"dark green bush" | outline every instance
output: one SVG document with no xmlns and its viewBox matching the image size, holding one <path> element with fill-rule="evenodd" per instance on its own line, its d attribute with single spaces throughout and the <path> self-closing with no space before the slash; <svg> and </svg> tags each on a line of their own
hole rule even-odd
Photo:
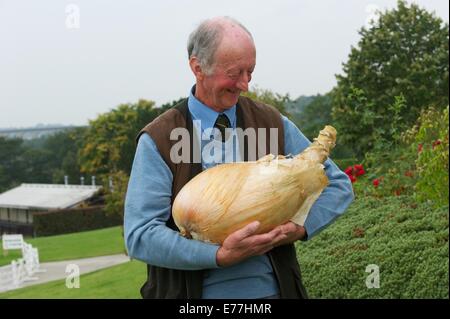
<svg viewBox="0 0 450 319">
<path fill-rule="evenodd" d="M 412 196 L 399 196 L 380 199 L 373 197 L 358 198 L 345 214 L 332 225 L 309 241 L 297 243 L 297 250 L 305 284 L 311 298 L 449 298 L 449 248 L 448 207 L 435 208 L 429 203 L 416 203 Z M 366 288 L 366 279 L 369 274 L 365 268 L 372 264 L 378 265 L 380 272 L 380 288 Z"/>
<path fill-rule="evenodd" d="M 336 165 L 342 170 L 344 171 L 347 167 L 352 166 L 355 164 L 359 164 L 360 162 L 355 158 L 351 158 L 335 159 L 331 157 L 331 158 Z"/>
<path fill-rule="evenodd" d="M 422 112 L 415 125 L 407 130 L 395 130 L 395 126 L 391 127 L 394 137 L 392 141 L 385 140 L 380 137 L 373 150 L 367 153 L 363 162 L 367 174 L 353 185 L 357 196 L 374 196 L 379 197 L 397 195 L 414 195 L 418 201 L 432 201 L 436 207 L 443 206 L 448 206 L 449 193 L 448 188 L 449 153 L 448 126 L 448 107 L 441 111 L 431 107 Z M 374 187 L 372 183 L 376 178 L 379 182 L 378 187 Z"/>
<path fill-rule="evenodd" d="M 103 206 L 97 206 L 95 207 L 63 210 L 40 213 L 34 213 L 33 218 L 34 230 L 35 236 L 48 236 L 61 234 L 78 232 L 115 226 L 122 224 L 121 216 L 115 215 L 109 215 L 105 213 Z"/>
</svg>

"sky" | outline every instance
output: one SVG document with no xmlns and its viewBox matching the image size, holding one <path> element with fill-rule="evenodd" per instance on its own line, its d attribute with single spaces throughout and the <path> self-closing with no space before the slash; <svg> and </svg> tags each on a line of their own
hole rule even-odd
<svg viewBox="0 0 450 319">
<path fill-rule="evenodd" d="M 335 74 L 342 74 L 342 63 L 346 61 L 352 45 L 355 46 L 360 38 L 358 32 L 375 14 L 375 9 L 383 10 L 396 7 L 396 0 L 231 0 L 224 1 L 206 0 L 155 0 L 151 1 L 63 0 L 0 0 L 0 128 L 27 127 L 43 124 L 87 125 L 89 121 L 123 103 L 134 103 L 141 99 L 153 100 L 159 105 L 187 96 L 195 78 L 189 69 L 186 49 L 187 39 L 192 30 L 204 19 L 226 15 L 237 19 L 249 29 L 254 38 L 257 50 L 257 62 L 251 85 L 295 98 L 304 95 L 325 94 L 336 85 Z M 445 0 L 414 0 L 422 7 L 434 12 L 445 21 L 449 21 L 449 2 Z"/>
</svg>

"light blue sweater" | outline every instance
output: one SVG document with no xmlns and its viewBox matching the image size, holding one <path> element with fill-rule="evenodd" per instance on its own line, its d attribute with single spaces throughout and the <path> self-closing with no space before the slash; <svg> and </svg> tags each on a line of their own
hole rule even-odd
<svg viewBox="0 0 450 319">
<path fill-rule="evenodd" d="M 252 257 L 238 264 L 228 267 L 218 267 L 216 263 L 216 253 L 219 246 L 185 238 L 165 225 L 171 214 L 171 205 L 172 173 L 162 158 L 154 142 L 149 135 L 143 133 L 138 143 L 131 173 L 126 197 L 124 226 L 126 247 L 130 256 L 149 264 L 167 268 L 189 270 L 206 269 L 203 285 L 203 298 L 261 298 L 279 293 L 278 288 L 269 259 L 266 255 Z M 344 212 L 353 199 L 352 187 L 348 177 L 329 159 L 324 163 L 326 173 L 330 181 L 329 185 L 322 193 L 311 209 L 304 226 L 310 239 Z M 201 120 L 201 133 L 213 140 L 211 129 L 219 114 L 202 104 L 191 94 L 188 100 L 188 107 L 193 120 Z M 307 147 L 310 143 L 300 131 L 290 120 L 283 116 L 285 143 L 285 154 L 298 154 Z M 236 106 L 224 112 L 235 129 L 236 126 Z M 212 161 L 202 158 L 202 163 L 204 170 L 217 164 Z M 202 140 L 202 150 L 207 142 Z M 221 158 L 225 159 L 225 147 Z M 234 155 L 231 160 L 238 160 Z"/>
</svg>

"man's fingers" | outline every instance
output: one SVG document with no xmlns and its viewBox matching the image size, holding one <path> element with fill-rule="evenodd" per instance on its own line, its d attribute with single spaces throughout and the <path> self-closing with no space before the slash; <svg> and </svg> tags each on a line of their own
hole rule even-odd
<svg viewBox="0 0 450 319">
<path fill-rule="evenodd" d="M 261 255 L 264 254 L 280 244 L 280 242 L 281 242 L 287 238 L 289 236 L 286 234 L 281 233 L 276 236 L 272 238 L 272 240 L 266 243 L 262 244 L 260 244 L 257 250 L 257 255 Z"/>
<path fill-rule="evenodd" d="M 275 247 L 280 245 L 284 243 L 282 242 L 285 241 L 289 236 L 286 234 L 281 234 L 276 238 L 274 239 L 273 243 L 272 243 Z"/>
<path fill-rule="evenodd" d="M 255 235 L 252 239 L 252 244 L 255 245 L 266 245 L 272 243 L 276 237 L 277 238 L 281 233 L 282 235 L 281 229 L 273 229 L 273 230 L 267 233 L 259 235 Z"/>
<path fill-rule="evenodd" d="M 234 232 L 235 239 L 239 241 L 240 241 L 252 235 L 256 232 L 260 225 L 260 222 L 258 221 L 254 221 L 246 226 Z"/>
</svg>

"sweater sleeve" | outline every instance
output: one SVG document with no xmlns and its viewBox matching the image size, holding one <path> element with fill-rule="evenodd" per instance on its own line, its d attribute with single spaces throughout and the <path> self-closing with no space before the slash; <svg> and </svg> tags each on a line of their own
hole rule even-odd
<svg viewBox="0 0 450 319">
<path fill-rule="evenodd" d="M 354 196 L 352 186 L 350 181 L 346 174 L 340 170 L 336 164 L 329 158 L 324 163 L 326 173 L 329 180 L 329 185 L 323 191 L 317 200 L 313 205 L 304 224 L 307 234 L 307 239 L 310 239 L 331 223 L 338 217 L 343 214 L 353 200 Z M 295 155 L 301 152 L 311 144 L 311 143 L 294 124 L 287 118 L 283 116 L 284 129 L 285 133 L 285 153 Z"/>
<path fill-rule="evenodd" d="M 167 268 L 186 270 L 217 268 L 216 255 L 219 246 L 185 238 L 175 231 L 167 227 L 166 223 L 171 214 L 172 174 L 169 168 L 162 158 L 154 142 L 148 134 L 143 134 L 139 140 L 134 159 L 125 201 L 124 226 L 125 243 L 130 256 L 149 264 Z"/>
</svg>

